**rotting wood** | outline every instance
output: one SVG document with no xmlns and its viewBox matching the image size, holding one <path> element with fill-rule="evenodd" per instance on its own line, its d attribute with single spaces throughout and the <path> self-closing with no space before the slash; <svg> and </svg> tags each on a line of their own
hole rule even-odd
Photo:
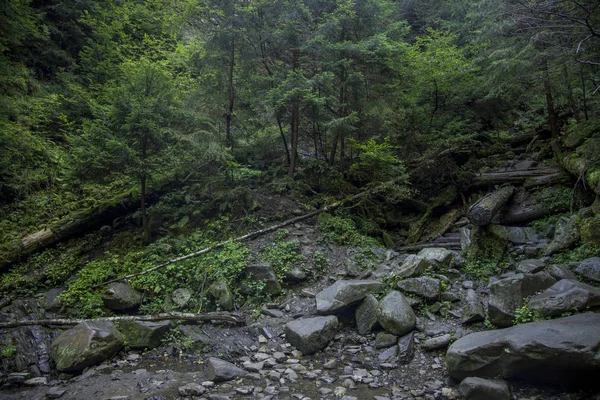
<svg viewBox="0 0 600 400">
<path fill-rule="evenodd" d="M 492 219 L 501 209 L 513 195 L 516 191 L 516 188 L 511 186 L 506 186 L 486 195 L 473 204 L 469 209 L 466 216 L 474 225 L 481 226 L 488 225 Z"/>
<path fill-rule="evenodd" d="M 289 225 L 312 218 L 322 213 L 334 210 L 347 203 L 355 201 L 384 189 L 396 181 L 393 181 L 377 186 L 367 190 L 304 215 L 293 218 L 272 226 L 256 231 L 247 234 L 239 237 L 227 240 L 186 255 L 169 260 L 163 263 L 142 271 L 122 277 L 107 281 L 91 287 L 95 289 L 114 282 L 123 281 L 161 269 L 169 265 L 205 254 L 217 249 L 221 248 L 231 243 L 246 241 L 277 230 Z"/>
<path fill-rule="evenodd" d="M 83 322 L 98 321 L 152 321 L 175 320 L 182 320 L 195 322 L 202 321 L 218 321 L 229 322 L 241 325 L 245 325 L 245 318 L 241 315 L 233 313 L 219 312 L 197 313 L 168 312 L 159 314 L 135 316 L 127 316 L 105 317 L 93 319 L 57 319 L 35 320 L 25 320 L 10 322 L 6 322 L 0 323 L 0 328 L 12 328 L 24 326 L 70 326 L 79 324 Z"/>
<path fill-rule="evenodd" d="M 472 178 L 473 184 L 479 185 L 509 183 L 521 183 L 529 178 L 542 177 L 552 175 L 561 174 L 563 171 L 559 168 L 530 168 L 532 169 L 505 171 L 493 172 L 476 175 Z"/>
</svg>

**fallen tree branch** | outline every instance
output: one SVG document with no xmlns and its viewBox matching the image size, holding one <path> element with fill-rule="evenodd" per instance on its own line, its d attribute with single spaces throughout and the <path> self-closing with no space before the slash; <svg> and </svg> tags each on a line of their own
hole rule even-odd
<svg viewBox="0 0 600 400">
<path fill-rule="evenodd" d="M 35 320 L 26 320 L 0 323 L 0 329 L 5 328 L 12 328 L 24 326 L 37 326 L 42 325 L 67 326 L 76 325 L 83 322 L 96 321 L 159 321 L 168 320 L 203 321 L 220 321 L 231 322 L 237 324 L 245 324 L 245 320 L 242 315 L 222 312 L 194 313 L 170 312 L 151 315 L 131 316 L 124 316 L 108 317 L 93 319 L 57 319 Z"/>
<path fill-rule="evenodd" d="M 94 289 L 104 286 L 111 283 L 126 280 L 158 270 L 175 263 L 202 255 L 223 247 L 231 243 L 246 241 L 265 234 L 275 231 L 284 227 L 304 220 L 309 219 L 322 213 L 330 211 L 340 207 L 344 204 L 355 201 L 361 198 L 374 193 L 384 188 L 389 184 L 393 184 L 394 181 L 377 186 L 357 194 L 304 215 L 293 218 L 272 226 L 256 231 L 247 234 L 242 236 L 218 243 L 214 245 L 186 255 L 172 259 L 143 271 L 132 274 L 101 283 L 92 287 Z"/>
</svg>

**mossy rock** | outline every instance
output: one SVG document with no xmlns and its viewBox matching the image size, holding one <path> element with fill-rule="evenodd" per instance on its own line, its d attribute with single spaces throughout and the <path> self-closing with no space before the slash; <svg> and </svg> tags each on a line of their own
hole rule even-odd
<svg viewBox="0 0 600 400">
<path fill-rule="evenodd" d="M 500 260 L 504 253 L 509 242 L 506 238 L 500 237 L 492 232 L 489 227 L 481 228 L 473 231 L 471 239 L 471 244 L 466 254 L 466 259 L 470 261 L 483 260 Z"/>
<path fill-rule="evenodd" d="M 591 244 L 600 246 L 600 216 L 596 215 L 596 216 L 585 218 L 580 221 L 579 228 L 581 238 L 583 242 Z"/>
<path fill-rule="evenodd" d="M 170 321 L 164 321 L 154 322 L 150 321 L 119 321 L 117 324 L 121 333 L 123 334 L 127 347 L 134 349 L 151 349 L 159 346 L 163 337 L 167 333 L 170 328 Z"/>
</svg>

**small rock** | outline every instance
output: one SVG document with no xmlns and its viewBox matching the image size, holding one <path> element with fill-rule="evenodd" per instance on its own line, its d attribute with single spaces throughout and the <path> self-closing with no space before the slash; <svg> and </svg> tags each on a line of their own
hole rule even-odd
<svg viewBox="0 0 600 400">
<path fill-rule="evenodd" d="M 511 400 L 511 395 L 507 382 L 500 380 L 492 380 L 475 377 L 469 377 L 462 381 L 459 389 L 466 400 Z"/>
<path fill-rule="evenodd" d="M 264 365 L 264 363 L 262 362 L 253 363 L 249 361 L 247 361 L 243 363 L 243 365 L 244 369 L 251 372 L 259 372 L 263 369 Z"/>
<path fill-rule="evenodd" d="M 27 380 L 23 382 L 24 385 L 29 386 L 42 386 L 47 385 L 47 378 L 45 377 L 36 377 Z"/>
<path fill-rule="evenodd" d="M 202 395 L 205 391 L 206 390 L 204 386 L 194 383 L 190 383 L 185 385 L 178 388 L 178 392 L 180 396 L 185 397 L 198 396 Z"/>
<path fill-rule="evenodd" d="M 326 316 L 324 317 L 318 317 L 295 320 L 290 322 L 285 325 L 284 329 L 287 341 L 296 347 L 297 349 L 306 354 L 312 354 L 326 347 L 330 341 L 334 338 L 338 325 L 338 319 L 334 316 Z"/>
<path fill-rule="evenodd" d="M 416 322 L 416 317 L 410 305 L 404 296 L 400 293 L 396 291 L 392 291 L 380 301 L 377 315 L 377 319 L 380 324 L 386 331 L 399 336 L 407 333 L 414 329 Z"/>
<path fill-rule="evenodd" d="M 375 341 L 375 348 L 387 348 L 397 343 L 398 339 L 398 336 L 384 332 L 381 332 L 377 334 Z"/>
<path fill-rule="evenodd" d="M 357 326 L 357 330 L 360 335 L 364 335 L 369 332 L 373 329 L 377 322 L 377 309 L 379 305 L 378 301 L 373 294 L 369 294 L 363 301 L 356 311 L 355 316 Z"/>
<path fill-rule="evenodd" d="M 46 397 L 50 399 L 57 399 L 63 396 L 66 392 L 66 390 L 61 388 L 57 386 L 55 386 L 51 388 L 46 393 Z"/>
<path fill-rule="evenodd" d="M 398 342 L 398 348 L 399 352 L 398 357 L 398 361 L 403 364 L 407 364 L 411 362 L 414 356 L 414 333 L 412 332 L 400 338 Z"/>
<path fill-rule="evenodd" d="M 426 340 L 421 344 L 421 348 L 425 350 L 434 350 L 447 347 L 452 339 L 452 337 L 449 333 L 444 335 L 432 338 Z"/>
<path fill-rule="evenodd" d="M 414 278 L 409 278 L 398 282 L 398 287 L 404 292 L 415 294 L 428 300 L 438 300 L 441 292 L 440 287 L 440 281 L 437 279 L 425 276 L 422 277 Z"/>
<path fill-rule="evenodd" d="M 246 373 L 243 369 L 239 368 L 233 364 L 223 360 L 213 357 L 208 359 L 206 366 L 206 375 L 209 380 L 216 382 L 228 381 L 236 377 L 243 377 Z"/>
</svg>

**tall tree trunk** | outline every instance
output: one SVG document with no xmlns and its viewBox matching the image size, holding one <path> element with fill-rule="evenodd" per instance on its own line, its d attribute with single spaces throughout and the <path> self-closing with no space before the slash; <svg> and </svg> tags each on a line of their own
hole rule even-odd
<svg viewBox="0 0 600 400">
<path fill-rule="evenodd" d="M 340 118 L 346 117 L 346 89 L 345 87 L 346 73 L 343 67 L 340 73 L 340 78 L 339 103 L 339 107 L 337 113 L 337 117 Z M 335 162 L 335 158 L 337 151 L 338 143 L 343 142 L 345 138 L 342 129 L 344 128 L 335 128 L 335 131 L 332 144 L 331 151 L 329 159 L 329 164 L 333 166 Z M 341 159 L 343 159 L 344 155 L 343 153 L 344 149 L 342 143 L 342 150 Z"/>
<path fill-rule="evenodd" d="M 565 80 L 567 87 L 567 96 L 570 110 L 578 124 L 580 121 L 580 115 L 575 100 L 570 79 L 568 72 L 567 65 L 563 63 L 563 72 Z"/>
<path fill-rule="evenodd" d="M 234 107 L 235 93 L 233 81 L 233 77 L 235 64 L 235 36 L 232 36 L 231 43 L 231 50 L 229 63 L 228 68 L 228 74 L 229 96 L 229 102 L 227 111 L 226 116 L 226 146 L 232 149 L 233 145 L 233 140 L 231 130 L 231 126 Z"/>
<path fill-rule="evenodd" d="M 150 239 L 150 234 L 148 217 L 146 207 L 146 183 L 147 179 L 145 174 L 143 174 L 140 180 L 141 186 L 140 190 L 141 190 L 140 196 L 141 200 L 142 226 L 143 224 L 143 239 L 145 243 L 149 243 L 151 238 Z"/>
<path fill-rule="evenodd" d="M 582 97 L 583 104 L 583 108 L 585 120 L 588 121 L 589 119 L 587 105 L 587 101 L 586 88 L 585 79 L 583 71 L 583 66 L 580 66 L 580 76 L 582 88 L 582 93 L 583 99 Z"/>
<path fill-rule="evenodd" d="M 288 177 L 293 180 L 295 168 L 297 156 L 297 152 L 299 129 L 299 104 L 296 100 L 292 105 L 291 126 L 291 142 L 290 161 L 288 173 Z"/>
<path fill-rule="evenodd" d="M 552 146 L 555 154 L 558 154 L 559 148 L 559 130 L 558 121 L 554 105 L 549 74 L 547 60 L 544 60 L 542 66 L 544 87 L 548 111 L 548 116 L 551 130 L 552 138 Z"/>
<path fill-rule="evenodd" d="M 290 151 L 290 160 L 288 174 L 289 179 L 293 179 L 296 165 L 299 132 L 300 116 L 300 103 L 299 99 L 295 99 L 292 103 L 291 110 L 290 133 L 291 150 Z M 292 52 L 292 69 L 294 74 L 298 73 L 299 67 L 300 50 L 295 48 Z"/>
<path fill-rule="evenodd" d="M 145 169 L 140 176 L 140 195 L 143 232 L 143 239 L 145 243 L 150 243 L 150 233 L 148 217 L 146 207 L 146 189 L 147 177 Z M 142 137 L 142 161 L 145 165 L 147 157 L 147 148 L 148 134 L 144 133 Z"/>
<path fill-rule="evenodd" d="M 285 150 L 288 167 L 291 163 L 291 161 L 290 150 L 289 150 L 285 134 L 282 126 L 281 119 L 279 115 L 276 115 L 276 119 L 279 129 L 282 140 L 283 146 Z"/>
</svg>

